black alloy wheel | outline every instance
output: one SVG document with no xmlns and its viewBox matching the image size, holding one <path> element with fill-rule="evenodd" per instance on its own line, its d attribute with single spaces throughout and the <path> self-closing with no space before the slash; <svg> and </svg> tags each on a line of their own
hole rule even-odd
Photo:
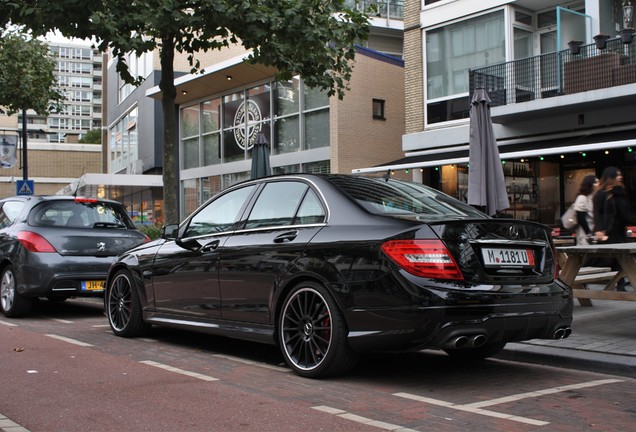
<svg viewBox="0 0 636 432">
<path fill-rule="evenodd" d="M 305 282 L 292 289 L 285 299 L 279 321 L 279 335 L 282 353 L 288 365 L 298 374 L 305 377 L 314 378 L 332 376 L 344 373 L 351 369 L 357 361 L 357 356 L 350 348 L 347 341 L 347 329 L 345 321 L 335 302 L 326 289 L 319 285 L 311 282 Z"/>
<path fill-rule="evenodd" d="M 106 301 L 107 313 L 110 326 L 114 334 L 124 337 L 135 337 L 145 335 L 151 326 L 143 321 L 141 304 L 139 294 L 133 286 L 130 273 L 126 270 L 120 270 L 115 275 L 110 282 L 106 294 Z"/>
</svg>

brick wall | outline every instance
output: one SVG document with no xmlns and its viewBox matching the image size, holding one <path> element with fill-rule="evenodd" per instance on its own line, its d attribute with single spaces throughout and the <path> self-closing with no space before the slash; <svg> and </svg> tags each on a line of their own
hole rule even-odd
<svg viewBox="0 0 636 432">
<path fill-rule="evenodd" d="M 351 90 L 347 92 L 343 100 L 332 96 L 330 104 L 331 171 L 335 173 L 351 173 L 352 169 L 374 166 L 403 157 L 401 141 L 404 133 L 404 70 L 402 66 L 375 59 L 359 53 L 355 57 L 355 64 L 350 84 Z M 372 103 L 373 98 L 385 100 L 385 120 L 373 119 Z"/>
<path fill-rule="evenodd" d="M 422 31 L 420 27 L 421 0 L 405 0 L 404 5 L 404 45 L 405 77 L 404 81 L 405 89 L 406 134 L 424 131 L 424 92 Z"/>
</svg>

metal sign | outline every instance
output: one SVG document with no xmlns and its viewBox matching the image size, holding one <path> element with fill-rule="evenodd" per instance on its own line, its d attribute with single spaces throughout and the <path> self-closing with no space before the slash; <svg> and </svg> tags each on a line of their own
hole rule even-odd
<svg viewBox="0 0 636 432">
<path fill-rule="evenodd" d="M 17 180 L 16 183 L 17 195 L 33 195 L 34 193 L 34 181 L 32 180 Z"/>
</svg>

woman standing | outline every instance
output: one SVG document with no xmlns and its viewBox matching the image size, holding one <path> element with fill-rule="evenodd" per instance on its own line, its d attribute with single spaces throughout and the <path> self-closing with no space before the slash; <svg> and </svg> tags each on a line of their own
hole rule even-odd
<svg viewBox="0 0 636 432">
<path fill-rule="evenodd" d="M 607 167 L 603 172 L 598 189 L 593 197 L 593 201 L 595 228 L 596 237 L 599 242 L 608 243 L 622 243 L 627 241 L 626 233 L 628 224 L 630 223 L 629 206 L 627 194 L 623 184 L 623 177 L 621 171 L 615 167 Z M 625 281 L 623 277 L 617 284 L 617 291 L 625 291 Z M 620 270 L 617 261 L 614 259 L 610 265 L 613 270 Z"/>
<path fill-rule="evenodd" d="M 576 241 L 577 245 L 589 245 L 588 237 L 594 232 L 593 194 L 599 182 L 595 175 L 588 175 L 583 178 L 576 198 L 573 204 L 573 207 L 577 215 L 577 226 L 575 230 L 576 236 Z"/>
</svg>

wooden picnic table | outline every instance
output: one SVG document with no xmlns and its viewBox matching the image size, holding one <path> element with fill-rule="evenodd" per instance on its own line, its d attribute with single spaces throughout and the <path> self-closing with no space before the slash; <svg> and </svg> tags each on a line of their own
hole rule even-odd
<svg viewBox="0 0 636 432">
<path fill-rule="evenodd" d="M 636 301 L 636 292 L 622 292 L 616 291 L 616 282 L 624 276 L 630 282 L 632 287 L 636 287 L 636 242 L 614 244 L 601 244 L 566 246 L 556 248 L 559 255 L 559 262 L 561 269 L 559 277 L 563 282 L 573 288 L 574 297 L 579 299 L 580 305 L 591 306 L 591 299 L 598 299 L 632 301 Z M 595 268 L 585 267 L 585 271 L 581 271 L 583 264 L 588 257 L 617 259 L 621 270 L 611 271 L 607 268 L 597 268 L 597 272 L 591 270 Z M 585 283 L 600 283 L 606 283 L 602 290 L 592 290 L 586 288 Z"/>
</svg>

